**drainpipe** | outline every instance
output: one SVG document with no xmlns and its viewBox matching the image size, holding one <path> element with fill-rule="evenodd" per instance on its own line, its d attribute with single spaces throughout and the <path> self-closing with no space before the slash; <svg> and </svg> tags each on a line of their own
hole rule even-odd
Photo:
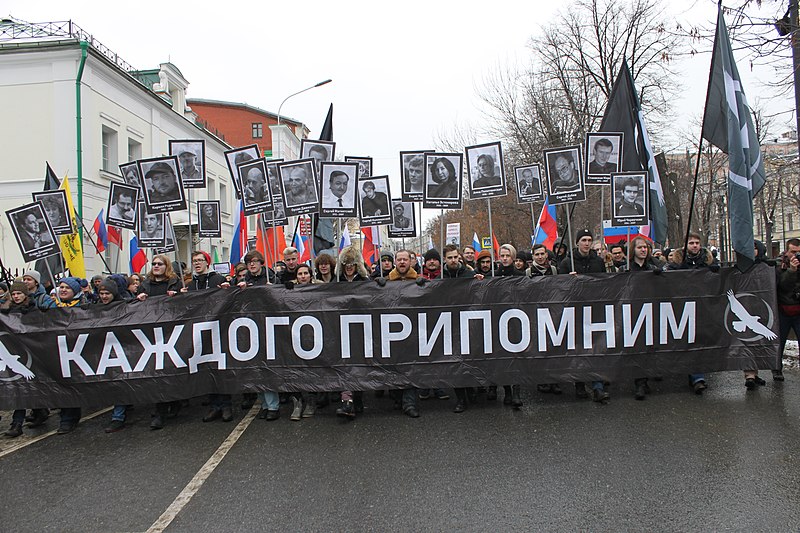
<svg viewBox="0 0 800 533">
<path fill-rule="evenodd" d="M 82 127 L 81 104 L 81 81 L 88 53 L 88 42 L 80 41 L 81 57 L 78 71 L 76 79 L 75 94 L 76 92 L 76 125 L 77 167 L 78 211 L 77 216 L 80 218 L 82 226 L 83 202 L 82 161 Z M 83 232 L 80 232 L 81 242 L 83 241 Z"/>
</svg>

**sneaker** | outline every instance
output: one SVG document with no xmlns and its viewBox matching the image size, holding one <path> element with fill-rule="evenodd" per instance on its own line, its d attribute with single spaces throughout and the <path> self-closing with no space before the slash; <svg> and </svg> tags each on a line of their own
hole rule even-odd
<svg viewBox="0 0 800 533">
<path fill-rule="evenodd" d="M 763 386 L 767 385 L 766 384 L 766 381 L 762 378 L 761 378 L 757 375 L 752 379 L 755 381 L 756 385 Z"/>
<path fill-rule="evenodd" d="M 404 410 L 404 414 L 409 417 L 412 418 L 418 418 L 420 415 L 417 409 L 413 407 L 411 407 Z"/>
<path fill-rule="evenodd" d="M 431 395 L 430 393 L 430 389 L 424 389 L 419 391 L 419 399 L 422 400 L 426 400 L 430 399 Z"/>
<path fill-rule="evenodd" d="M 105 433 L 112 433 L 117 432 L 125 428 L 125 422 L 121 420 L 112 420 L 110 424 L 104 429 Z"/>
<path fill-rule="evenodd" d="M 695 394 L 698 395 L 702 395 L 704 390 L 707 388 L 706 383 L 702 380 L 701 380 L 694 383 L 693 388 Z"/>
<path fill-rule="evenodd" d="M 435 389 L 434 394 L 435 398 L 439 400 L 448 400 L 451 398 L 450 397 L 444 390 L 440 389 Z"/>
<path fill-rule="evenodd" d="M 164 425 L 163 419 L 162 419 L 161 415 L 157 414 L 152 417 L 150 425 L 150 429 L 153 430 L 158 430 L 163 429 Z"/>
<path fill-rule="evenodd" d="M 21 436 L 23 432 L 21 423 L 12 423 L 10 427 L 4 434 L 7 437 L 11 438 L 15 438 Z"/>
<path fill-rule="evenodd" d="M 272 421 L 277 420 L 280 418 L 279 411 L 277 410 L 268 410 L 264 418 L 267 421 Z"/>
<path fill-rule="evenodd" d="M 233 420 L 233 415 L 231 406 L 225 406 L 227 407 L 223 407 L 221 413 L 221 417 L 223 422 L 229 422 Z"/>
<path fill-rule="evenodd" d="M 300 421 L 302 414 L 302 401 L 297 396 L 292 396 L 291 398 L 293 405 L 293 409 L 289 419 L 292 421 Z"/>
<path fill-rule="evenodd" d="M 314 416 L 316 411 L 316 402 L 312 400 L 313 401 L 306 402 L 303 408 L 301 416 L 303 418 L 310 418 Z"/>
<path fill-rule="evenodd" d="M 268 415 L 268 410 L 262 408 L 259 412 L 257 416 L 258 419 L 266 419 L 267 413 Z"/>
<path fill-rule="evenodd" d="M 575 382 L 575 392 L 576 398 L 583 399 L 588 398 L 589 395 L 583 382 Z"/>
<path fill-rule="evenodd" d="M 783 373 L 781 368 L 781 370 L 773 370 L 772 372 L 774 381 L 781 381 L 781 382 L 785 380 Z"/>
<path fill-rule="evenodd" d="M 465 405 L 462 401 L 458 401 L 453 410 L 454 413 L 461 413 L 465 411 Z"/>
<path fill-rule="evenodd" d="M 604 404 L 610 400 L 610 394 L 603 389 L 593 389 L 592 394 L 592 401 Z"/>
<path fill-rule="evenodd" d="M 351 400 L 342 402 L 340 407 L 336 411 L 336 416 L 350 419 L 355 418 L 356 413 L 355 412 L 354 402 Z"/>
<path fill-rule="evenodd" d="M 215 408 L 211 408 L 207 414 L 203 417 L 202 422 L 210 422 L 219 419 L 222 415 L 222 410 Z"/>
</svg>

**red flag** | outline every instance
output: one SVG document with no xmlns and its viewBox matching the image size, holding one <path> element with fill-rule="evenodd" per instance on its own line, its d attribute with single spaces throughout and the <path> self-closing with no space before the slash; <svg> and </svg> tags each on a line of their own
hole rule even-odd
<svg viewBox="0 0 800 533">
<path fill-rule="evenodd" d="M 492 242 L 494 253 L 494 257 L 497 258 L 499 257 L 499 252 L 500 246 L 496 236 L 493 231 L 492 233 Z"/>
<path fill-rule="evenodd" d="M 365 237 L 363 243 L 362 256 L 367 265 L 371 266 L 374 262 L 378 261 L 378 248 L 375 241 L 380 245 L 380 240 L 379 233 L 377 239 L 374 235 L 379 231 L 379 227 L 365 227 L 360 229 Z"/>
<path fill-rule="evenodd" d="M 263 228 L 263 224 L 258 223 L 256 237 L 256 246 L 258 250 L 264 253 L 267 264 L 273 267 L 276 261 L 283 259 L 283 249 L 285 245 L 285 235 L 283 226 L 277 226 L 276 230 L 277 236 L 277 250 L 273 250 L 275 247 L 275 234 L 272 228 L 268 227 L 264 233 Z"/>
<path fill-rule="evenodd" d="M 123 248 L 123 244 L 122 235 L 120 231 L 116 227 L 112 226 L 108 226 L 107 230 L 108 242 L 111 243 L 116 244 L 120 250 Z"/>
<path fill-rule="evenodd" d="M 101 209 L 93 225 L 93 229 L 97 238 L 97 242 L 96 245 L 98 252 L 104 252 L 108 243 L 108 237 L 107 228 L 103 219 L 103 209 Z"/>
</svg>

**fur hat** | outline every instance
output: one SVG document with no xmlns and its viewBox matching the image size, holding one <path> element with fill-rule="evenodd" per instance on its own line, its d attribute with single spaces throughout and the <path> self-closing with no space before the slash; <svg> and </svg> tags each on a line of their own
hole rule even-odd
<svg viewBox="0 0 800 533">
<path fill-rule="evenodd" d="M 39 272 L 35 270 L 28 270 L 23 273 L 23 277 L 27 276 L 31 277 L 35 280 L 37 284 L 41 284 L 41 276 Z"/>
<path fill-rule="evenodd" d="M 81 279 L 74 277 L 65 277 L 59 281 L 59 285 L 64 284 L 68 285 L 75 295 L 79 296 L 81 292 Z"/>
<path fill-rule="evenodd" d="M 592 233 L 587 229 L 580 229 L 576 234 L 575 241 L 576 245 L 582 238 L 587 236 L 591 238 L 593 238 Z"/>
<path fill-rule="evenodd" d="M 434 259 L 441 263 L 441 256 L 439 252 L 439 251 L 434 248 L 432 248 L 425 252 L 423 256 L 425 263 L 429 260 Z"/>
<path fill-rule="evenodd" d="M 350 264 L 356 265 L 357 272 L 365 279 L 369 277 L 362 258 L 359 248 L 352 245 L 342 249 L 339 255 L 335 269 L 335 272 L 342 276 L 344 275 L 344 266 Z"/>
<path fill-rule="evenodd" d="M 26 295 L 30 294 L 29 293 L 27 287 L 27 285 L 23 282 L 14 281 L 12 284 L 9 292 L 13 293 L 14 292 L 20 292 Z"/>
</svg>

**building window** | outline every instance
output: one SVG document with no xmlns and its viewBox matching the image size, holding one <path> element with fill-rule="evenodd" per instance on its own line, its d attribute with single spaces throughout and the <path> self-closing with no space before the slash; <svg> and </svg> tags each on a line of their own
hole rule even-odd
<svg viewBox="0 0 800 533">
<path fill-rule="evenodd" d="M 227 187 L 226 183 L 220 183 L 220 207 L 221 211 L 226 213 L 230 212 L 228 200 Z"/>
<path fill-rule="evenodd" d="M 142 158 L 142 146 L 139 142 L 129 138 L 128 141 L 128 157 L 127 161 L 131 162 Z"/>
<path fill-rule="evenodd" d="M 795 229 L 794 228 L 793 213 L 786 213 L 786 216 L 787 230 L 791 231 Z"/>
<path fill-rule="evenodd" d="M 207 193 L 207 200 L 216 200 L 216 182 L 214 178 L 209 173 L 208 180 L 208 185 L 206 189 Z"/>
<path fill-rule="evenodd" d="M 261 123 L 252 123 L 252 138 L 262 138 L 263 136 L 263 124 Z"/>
<path fill-rule="evenodd" d="M 101 138 L 102 140 L 102 170 L 109 172 L 118 172 L 117 139 L 117 132 L 114 130 L 105 126 L 102 126 Z"/>
</svg>

